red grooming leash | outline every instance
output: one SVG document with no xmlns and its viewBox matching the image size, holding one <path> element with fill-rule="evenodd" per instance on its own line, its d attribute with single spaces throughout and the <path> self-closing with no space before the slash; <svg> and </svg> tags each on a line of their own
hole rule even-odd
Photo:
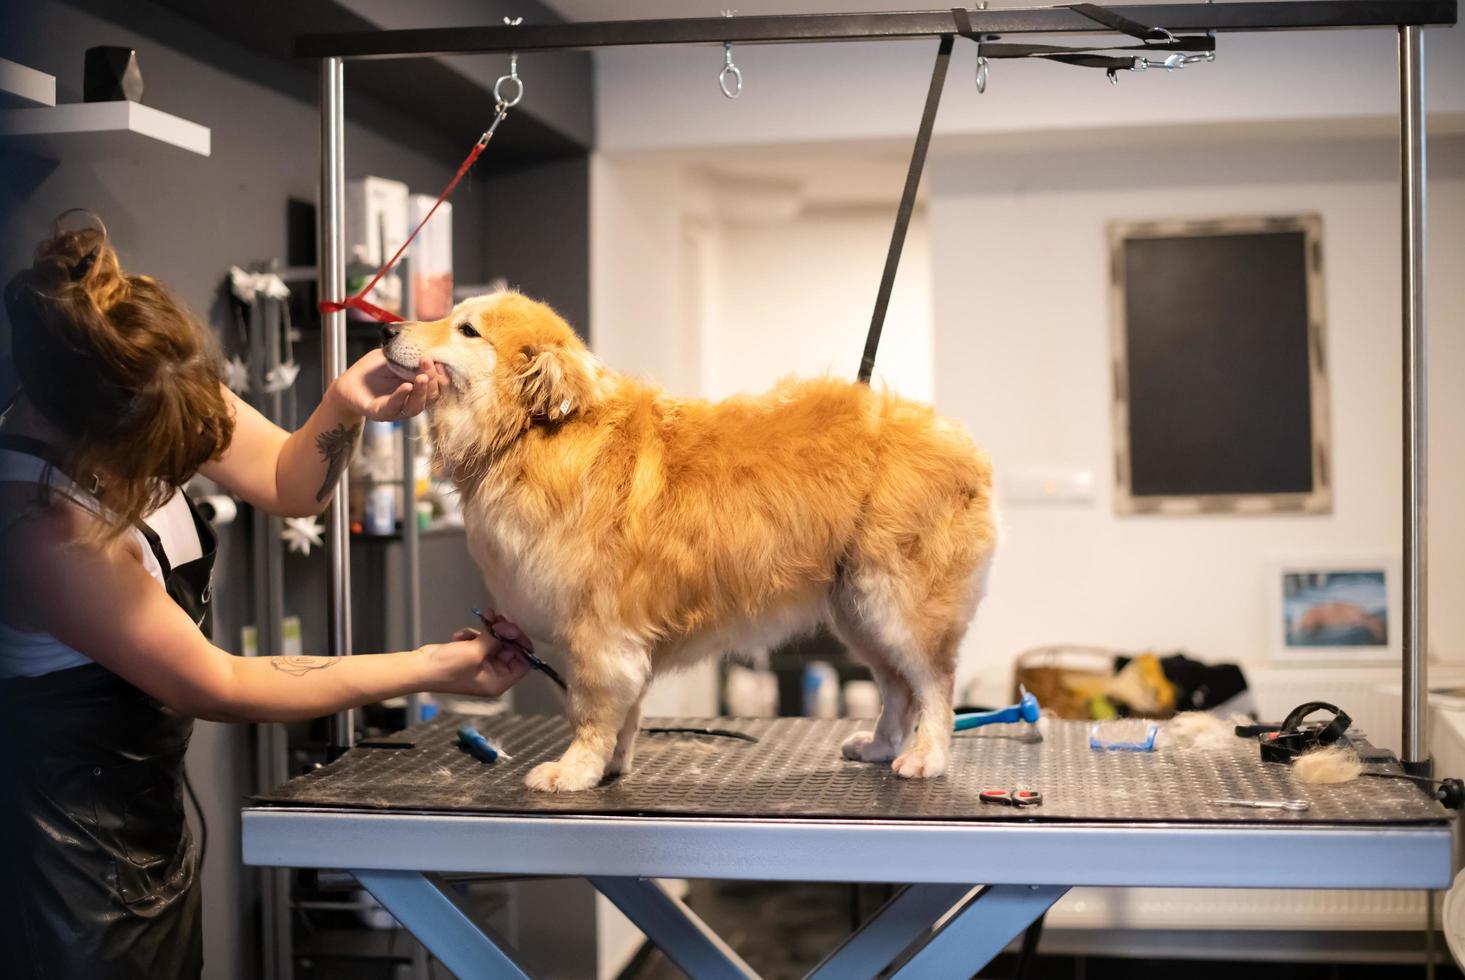
<svg viewBox="0 0 1465 980">
<path fill-rule="evenodd" d="M 500 100 L 497 104 L 497 114 L 489 127 L 481 136 L 457 170 L 454 176 L 437 198 L 432 207 L 394 254 L 377 272 L 367 285 L 356 294 L 343 301 L 323 300 L 317 304 L 320 313 L 344 312 L 349 308 L 354 308 L 383 323 L 400 322 L 403 318 L 369 301 L 364 298 L 397 263 L 415 238 L 472 167 L 487 146 L 497 128 L 507 114 L 510 107 L 518 102 L 516 98 L 510 102 Z"/>
</svg>

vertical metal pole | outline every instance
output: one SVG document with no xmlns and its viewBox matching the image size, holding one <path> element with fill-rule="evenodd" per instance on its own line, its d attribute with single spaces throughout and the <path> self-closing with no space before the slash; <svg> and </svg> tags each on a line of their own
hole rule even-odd
<svg viewBox="0 0 1465 980">
<path fill-rule="evenodd" d="M 322 59 L 320 82 L 321 133 L 321 181 L 319 211 L 319 296 L 338 300 L 345 295 L 344 215 L 344 150 L 343 59 L 334 57 Z M 349 498 L 348 475 L 343 473 L 327 513 L 329 573 L 328 578 L 328 653 L 332 656 L 348 656 L 352 653 L 348 502 Z M 322 313 L 322 342 L 323 386 L 328 386 L 346 367 L 346 318 L 344 312 Z M 354 744 L 354 712 L 349 709 L 336 713 L 330 721 L 328 755 L 333 760 Z"/>
<path fill-rule="evenodd" d="M 1403 590 L 1402 761 L 1417 768 L 1428 768 L 1427 665 L 1427 407 L 1425 301 L 1426 191 L 1425 131 L 1423 113 L 1423 61 L 1422 28 L 1415 26 L 1399 27 L 1400 120 L 1402 233 L 1403 419 Z"/>
</svg>

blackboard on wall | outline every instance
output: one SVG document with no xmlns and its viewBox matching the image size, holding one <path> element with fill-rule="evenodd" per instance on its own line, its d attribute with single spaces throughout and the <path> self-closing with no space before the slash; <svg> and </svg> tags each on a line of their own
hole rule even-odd
<svg viewBox="0 0 1465 980">
<path fill-rule="evenodd" d="M 1116 507 L 1122 512 L 1273 511 L 1327 511 L 1330 507 L 1327 467 L 1327 395 L 1324 375 L 1320 222 L 1314 215 L 1295 217 L 1112 225 Z"/>
</svg>

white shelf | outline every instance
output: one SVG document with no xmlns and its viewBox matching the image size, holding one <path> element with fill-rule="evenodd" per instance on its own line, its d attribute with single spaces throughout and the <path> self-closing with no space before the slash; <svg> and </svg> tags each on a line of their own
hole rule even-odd
<svg viewBox="0 0 1465 980">
<path fill-rule="evenodd" d="M 0 57 L 0 109 L 24 107 L 54 107 L 56 99 L 55 92 L 55 77 Z"/>
<path fill-rule="evenodd" d="M 66 104 L 48 108 L 31 108 L 0 111 L 0 138 L 35 154 L 59 159 L 78 154 L 90 156 L 132 156 L 151 140 L 204 156 L 211 154 L 211 132 L 209 128 L 135 102 L 110 101 L 106 102 Z"/>
</svg>

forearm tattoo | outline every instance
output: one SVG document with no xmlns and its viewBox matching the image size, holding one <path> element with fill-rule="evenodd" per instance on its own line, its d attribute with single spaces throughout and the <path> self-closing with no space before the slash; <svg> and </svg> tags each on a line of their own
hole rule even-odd
<svg viewBox="0 0 1465 980">
<path fill-rule="evenodd" d="M 303 656 L 278 656 L 269 658 L 271 665 L 275 670 L 299 677 L 312 671 L 328 669 L 337 663 L 337 659 Z"/>
<path fill-rule="evenodd" d="M 327 465 L 327 470 L 324 481 L 316 495 L 316 501 L 323 502 L 330 496 L 349 462 L 354 451 L 356 441 L 362 429 L 362 424 L 358 422 L 349 428 L 344 424 L 339 424 L 333 429 L 316 434 L 316 446 Z"/>
</svg>

